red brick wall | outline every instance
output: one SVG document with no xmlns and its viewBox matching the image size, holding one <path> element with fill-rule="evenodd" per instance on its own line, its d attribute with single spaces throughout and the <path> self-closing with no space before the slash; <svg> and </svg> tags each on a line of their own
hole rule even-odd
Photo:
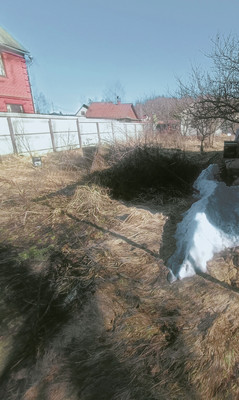
<svg viewBox="0 0 239 400">
<path fill-rule="evenodd" d="M 24 57 L 14 54 L 6 52 L 2 52 L 1 54 L 4 65 L 6 76 L 0 76 L 0 111 L 7 111 L 7 104 L 18 104 L 22 105 L 25 113 L 34 113 L 34 108 L 31 91 L 28 75 L 26 63 Z"/>
</svg>

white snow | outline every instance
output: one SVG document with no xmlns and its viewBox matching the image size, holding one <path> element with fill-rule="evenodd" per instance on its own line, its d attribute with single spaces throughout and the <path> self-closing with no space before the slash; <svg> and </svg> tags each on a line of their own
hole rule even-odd
<svg viewBox="0 0 239 400">
<path fill-rule="evenodd" d="M 228 186 L 223 182 L 217 181 L 216 176 L 219 173 L 217 165 L 211 165 L 203 171 L 193 185 L 199 192 L 198 199 L 184 215 L 183 220 L 178 224 L 175 236 L 176 240 L 176 251 L 169 259 L 167 265 L 170 271 L 168 278 L 170 282 L 192 276 L 199 270 L 203 272 L 207 272 L 207 262 L 213 257 L 215 253 L 219 252 L 226 248 L 230 248 L 239 245 L 239 186 Z"/>
</svg>

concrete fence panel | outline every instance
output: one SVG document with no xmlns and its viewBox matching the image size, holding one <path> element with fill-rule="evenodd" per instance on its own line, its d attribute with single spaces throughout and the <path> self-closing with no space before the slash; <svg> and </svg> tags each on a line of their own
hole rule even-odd
<svg viewBox="0 0 239 400">
<path fill-rule="evenodd" d="M 69 119 L 69 120 L 60 119 L 60 120 L 55 119 L 51 119 L 52 134 L 54 135 L 55 140 L 55 144 L 56 150 L 62 150 L 71 148 L 75 148 L 79 147 L 79 141 L 77 125 L 76 120 Z"/>
<path fill-rule="evenodd" d="M 20 135 L 29 134 L 40 134 L 49 133 L 48 120 L 48 119 L 25 118 L 14 117 L 10 117 L 13 129 L 14 130 L 14 134 L 22 134 Z"/>
<path fill-rule="evenodd" d="M 52 148 L 51 136 L 47 119 L 26 118 L 12 117 L 14 118 L 9 117 L 9 125 L 12 126 L 13 133 L 18 153 L 27 153 L 31 154 L 37 152 L 45 152 Z M 0 125 L 1 123 L 1 117 L 0 119 Z"/>
<path fill-rule="evenodd" d="M 119 122 L 115 121 L 113 125 L 114 125 L 114 137 L 116 142 L 119 141 L 125 141 L 127 138 L 127 133 L 125 128 L 125 124 L 123 124 Z"/>
<path fill-rule="evenodd" d="M 98 130 L 100 137 L 100 139 L 101 143 L 105 143 L 109 144 L 113 142 L 114 142 L 114 135 L 113 122 L 111 121 L 107 122 L 99 122 L 98 125 Z"/>
<path fill-rule="evenodd" d="M 10 134 L 8 122 L 7 118 L 3 118 L 1 119 L 0 128 L 0 154 L 3 155 L 10 154 L 14 152 L 14 150 Z"/>
<path fill-rule="evenodd" d="M 0 135 L 0 155 L 5 155 L 14 153 L 14 151 L 12 143 L 10 136 Z"/>
<path fill-rule="evenodd" d="M 144 129 L 144 124 L 138 123 L 129 123 L 111 120 L 93 120 L 89 121 L 85 117 L 32 114 L 0 113 L 0 155 L 10 154 L 14 153 L 35 155 L 38 153 L 43 153 L 68 149 L 79 148 L 85 146 L 97 145 L 103 143 L 111 143 L 119 141 L 125 141 L 128 139 L 135 139 Z"/>
</svg>

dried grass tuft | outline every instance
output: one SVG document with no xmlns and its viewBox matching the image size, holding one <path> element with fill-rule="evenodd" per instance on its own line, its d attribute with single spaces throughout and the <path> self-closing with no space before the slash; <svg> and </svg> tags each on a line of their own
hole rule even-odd
<svg viewBox="0 0 239 400">
<path fill-rule="evenodd" d="M 116 203 L 110 198 L 109 194 L 109 190 L 99 187 L 95 185 L 91 185 L 85 186 L 83 185 L 78 187 L 72 199 L 69 203 L 67 208 L 67 212 L 72 213 L 80 220 L 87 220 L 93 222 L 103 222 L 110 215 L 114 214 L 114 208 L 117 207 Z"/>
</svg>

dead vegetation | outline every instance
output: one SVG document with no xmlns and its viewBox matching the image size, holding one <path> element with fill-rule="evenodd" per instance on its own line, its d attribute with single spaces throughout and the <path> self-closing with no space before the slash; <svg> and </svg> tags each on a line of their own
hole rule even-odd
<svg viewBox="0 0 239 400">
<path fill-rule="evenodd" d="M 177 223 L 192 201 L 191 185 L 197 171 L 219 157 L 214 151 L 201 155 L 188 151 L 166 151 L 140 145 L 133 149 L 120 147 L 96 151 L 90 148 L 83 156 L 79 151 L 45 155 L 42 168 L 33 168 L 30 159 L 14 157 L 3 158 L 0 171 L 1 197 L 0 227 L 1 231 L 0 276 L 1 296 L 0 302 L 1 324 L 0 328 L 1 342 L 0 368 L 1 374 L 0 397 L 5 400 L 85 400 L 222 399 L 239 399 L 239 353 L 238 339 L 239 331 L 237 303 L 239 294 L 238 257 L 237 249 L 218 254 L 208 265 L 210 275 L 204 274 L 170 285 L 167 280 L 166 260 L 174 250 L 173 234 Z M 167 174 L 167 161 L 172 171 L 184 180 L 187 184 Z M 127 198 L 127 193 L 135 183 L 133 195 Z M 157 173 L 149 183 L 149 179 L 157 165 Z M 148 168 L 147 174 L 142 174 L 142 167 Z M 158 176 L 160 185 L 154 186 Z"/>
</svg>

